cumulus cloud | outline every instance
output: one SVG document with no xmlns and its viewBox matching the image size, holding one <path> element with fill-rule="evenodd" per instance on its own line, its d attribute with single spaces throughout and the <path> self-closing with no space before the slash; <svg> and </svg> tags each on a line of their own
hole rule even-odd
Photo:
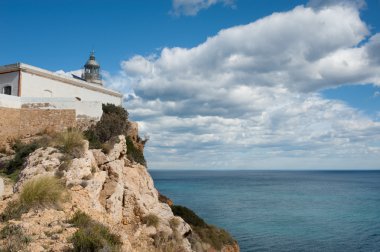
<svg viewBox="0 0 380 252">
<path fill-rule="evenodd" d="M 172 13 L 176 15 L 186 15 L 193 16 L 197 14 L 200 10 L 209 8 L 211 6 L 220 3 L 224 4 L 226 6 L 234 6 L 234 0 L 173 0 L 173 8 Z"/>
<path fill-rule="evenodd" d="M 126 87 L 133 87 L 133 94 L 128 96 L 126 106 L 133 118 L 140 122 L 141 130 L 152 137 L 147 149 L 148 159 L 154 168 L 212 168 L 263 168 L 267 167 L 284 168 L 321 168 L 325 167 L 338 168 L 378 167 L 380 150 L 380 123 L 342 102 L 323 98 L 318 92 L 323 89 L 341 85 L 370 83 L 380 85 L 378 54 L 379 34 L 371 35 L 365 23 L 360 19 L 359 10 L 351 5 L 337 4 L 322 8 L 299 6 L 288 12 L 276 13 L 249 24 L 225 29 L 194 48 L 163 48 L 160 55 L 150 57 L 136 56 L 121 63 Z M 370 36 L 368 42 L 362 43 Z"/>
<path fill-rule="evenodd" d="M 75 70 L 66 72 L 63 70 L 59 70 L 55 72 L 56 74 L 61 75 L 68 77 L 72 77 L 74 75 L 80 77 L 81 77 L 81 76 L 83 72 L 83 70 L 79 69 L 77 70 Z"/>
<path fill-rule="evenodd" d="M 327 8 L 331 6 L 339 5 L 343 5 L 347 7 L 352 7 L 358 9 L 360 9 L 366 7 L 366 1 L 364 0 L 310 0 L 308 4 L 310 7 L 318 9 L 321 8 Z"/>
</svg>

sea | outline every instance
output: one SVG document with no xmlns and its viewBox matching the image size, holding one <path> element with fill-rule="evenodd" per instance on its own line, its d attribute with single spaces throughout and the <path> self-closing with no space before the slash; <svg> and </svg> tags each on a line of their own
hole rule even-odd
<svg viewBox="0 0 380 252">
<path fill-rule="evenodd" d="M 151 170 L 150 172 L 159 191 L 173 200 L 175 204 L 182 205 L 192 209 L 207 222 L 228 230 L 238 242 L 242 252 L 257 251 L 340 251 L 344 252 L 359 251 L 380 251 L 380 171 L 171 171 Z"/>
</svg>

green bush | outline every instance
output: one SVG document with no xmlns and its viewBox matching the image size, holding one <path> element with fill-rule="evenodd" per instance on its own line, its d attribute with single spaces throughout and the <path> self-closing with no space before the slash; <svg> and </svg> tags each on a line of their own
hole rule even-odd
<svg viewBox="0 0 380 252">
<path fill-rule="evenodd" d="M 137 149 L 132 141 L 129 136 L 124 136 L 126 137 L 127 153 L 127 157 L 131 160 L 146 166 L 146 161 L 142 150 Z"/>
<path fill-rule="evenodd" d="M 17 141 L 13 144 L 12 148 L 15 152 L 15 154 L 14 158 L 7 163 L 3 164 L 1 164 L 0 171 L 0 172 L 5 173 L 6 176 L 12 180 L 15 181 L 17 180 L 19 172 L 22 170 L 24 162 L 29 155 L 29 154 L 33 152 L 37 149 L 42 147 L 46 147 L 50 144 L 51 140 L 52 139 L 48 136 L 44 136 L 30 143 L 23 143 L 19 140 Z"/>
<path fill-rule="evenodd" d="M 233 238 L 230 235 L 230 234 L 223 229 L 220 229 L 214 226 L 208 225 L 210 226 L 205 227 L 201 227 L 195 226 L 192 227 L 194 232 L 199 235 L 200 238 L 203 242 L 211 244 L 215 249 L 219 250 L 225 245 L 231 245 L 235 242 Z"/>
<path fill-rule="evenodd" d="M 12 147 L 15 152 L 15 156 L 14 157 L 6 166 L 5 174 L 10 175 L 15 172 L 21 169 L 23 164 L 25 161 L 26 157 L 28 157 L 30 153 L 34 152 L 37 149 L 41 147 L 35 140 L 34 142 L 27 144 L 25 144 L 19 141 L 17 141 Z"/>
<path fill-rule="evenodd" d="M 142 223 L 147 225 L 148 226 L 152 226 L 157 228 L 159 224 L 159 220 L 158 216 L 157 216 L 153 214 L 149 214 L 145 216 L 142 219 Z"/>
<path fill-rule="evenodd" d="M 112 104 L 103 104 L 102 107 L 103 113 L 100 121 L 85 132 L 85 137 L 89 140 L 90 144 L 90 148 L 101 148 L 101 144 L 102 144 L 108 141 L 113 137 L 120 135 L 124 133 L 127 127 L 128 119 L 128 112 L 124 108 L 120 106 L 116 106 Z"/>
<path fill-rule="evenodd" d="M 190 209 L 186 207 L 178 205 L 172 205 L 171 208 L 173 212 L 174 215 L 179 216 L 183 219 L 184 219 L 184 221 L 193 226 L 204 227 L 208 226 L 207 225 L 207 224 L 203 219 L 198 216 Z"/>
<path fill-rule="evenodd" d="M 146 161 L 144 156 L 143 151 L 136 148 L 132 140 L 126 133 L 128 129 L 128 112 L 122 107 L 111 104 L 103 104 L 102 108 L 103 112 L 102 116 L 99 122 L 83 133 L 89 142 L 90 148 L 97 149 L 102 149 L 102 151 L 106 153 L 110 150 L 112 139 L 120 135 L 125 135 L 127 147 L 127 155 L 130 160 L 134 161 L 146 166 Z M 138 141 L 143 144 L 148 140 L 141 140 L 140 137 Z"/>
<path fill-rule="evenodd" d="M 4 222 L 13 219 L 19 219 L 23 213 L 27 212 L 28 208 L 22 205 L 19 200 L 13 200 L 15 201 L 10 201 L 7 205 L 7 206 L 1 214 L 0 216 L 0 220 Z"/>
<path fill-rule="evenodd" d="M 120 251 L 122 243 L 120 237 L 110 232 L 108 228 L 100 223 L 93 220 L 86 214 L 79 211 L 74 214 L 73 218 L 68 221 L 72 224 L 78 229 L 69 240 L 73 243 L 74 251 L 82 252 L 87 251 Z"/>
<path fill-rule="evenodd" d="M 93 221 L 90 216 L 89 216 L 85 213 L 81 211 L 76 211 L 73 216 L 68 222 L 74 225 L 75 226 L 80 228 L 85 227 L 91 225 L 91 224 Z"/>
<path fill-rule="evenodd" d="M 214 247 L 215 249 L 220 250 L 224 245 L 228 244 L 232 244 L 236 241 L 230 236 L 230 234 L 224 230 L 208 224 L 191 210 L 183 206 L 173 205 L 171 208 L 174 215 L 179 216 L 185 220 L 189 224 L 190 224 L 193 230 L 199 237 L 203 242 L 208 243 Z"/>
<path fill-rule="evenodd" d="M 84 134 L 85 138 L 89 141 L 89 145 L 90 149 L 102 149 L 102 144 L 99 139 L 99 138 L 96 133 L 96 126 L 97 125 L 93 126 L 84 132 Z"/>
<path fill-rule="evenodd" d="M 24 251 L 25 248 L 28 243 L 30 243 L 31 239 L 25 235 L 23 231 L 20 226 L 15 225 L 11 225 L 7 224 L 0 232 L 0 239 L 4 239 L 4 246 L 0 247 L 0 251 Z"/>
</svg>

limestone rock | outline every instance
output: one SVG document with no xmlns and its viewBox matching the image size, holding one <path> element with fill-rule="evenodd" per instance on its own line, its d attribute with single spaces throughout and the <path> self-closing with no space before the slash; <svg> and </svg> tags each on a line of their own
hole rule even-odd
<svg viewBox="0 0 380 252">
<path fill-rule="evenodd" d="M 116 160 L 121 159 L 126 155 L 127 151 L 126 140 L 124 136 L 118 136 L 112 148 L 109 152 L 107 156 L 109 161 L 113 161 Z"/>
<path fill-rule="evenodd" d="M 155 187 L 152 179 L 145 166 L 130 161 L 127 157 L 127 150 L 125 137 L 120 135 L 107 155 L 99 150 L 89 150 L 86 143 L 82 157 L 75 158 L 70 162 L 62 160 L 64 155 L 54 148 L 41 148 L 30 154 L 20 175 L 20 179 L 14 187 L 15 194 L 13 198 L 17 198 L 17 194 L 25 182 L 35 177 L 49 175 L 54 176 L 58 173 L 69 189 L 70 193 L 69 201 L 64 204 L 61 209 L 39 209 L 23 214 L 21 221 L 8 221 L 21 226 L 24 233 L 31 237 L 32 241 L 28 246 L 27 251 L 61 251 L 73 249 L 68 239 L 77 229 L 65 222 L 78 210 L 85 212 L 93 219 L 109 227 L 111 231 L 119 235 L 123 243 L 121 251 L 166 251 L 163 247 L 159 248 L 156 242 L 162 240 L 174 243 L 178 251 L 193 251 L 187 237 L 192 232 L 191 228 L 182 218 L 174 216 L 169 205 L 159 201 L 159 194 Z M 148 215 L 155 215 L 159 221 L 157 226 L 153 227 L 143 223 L 143 219 Z M 0 246 L 6 241 L 0 239 Z M 0 223 L 0 229 L 6 224 Z M 224 251 L 232 251 L 229 247 Z M 176 226 L 172 225 L 175 218 Z M 61 168 L 64 163 L 66 168 Z M 5 207 L 0 207 L 1 211 Z"/>
<path fill-rule="evenodd" d="M 60 159 L 64 156 L 57 149 L 50 147 L 46 148 L 40 148 L 35 151 L 29 155 L 25 164 L 24 163 L 25 167 L 20 174 L 18 182 L 15 184 L 14 189 L 15 192 L 18 192 L 26 181 L 39 176 L 44 175 L 48 175 L 53 176 L 62 162 Z"/>
<path fill-rule="evenodd" d="M 5 188 L 4 184 L 4 180 L 0 177 L 0 199 L 2 199 L 4 192 Z"/>
</svg>

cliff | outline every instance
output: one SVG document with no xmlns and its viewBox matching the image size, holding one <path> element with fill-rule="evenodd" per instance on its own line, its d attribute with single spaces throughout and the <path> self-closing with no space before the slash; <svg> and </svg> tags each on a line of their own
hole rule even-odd
<svg viewBox="0 0 380 252">
<path fill-rule="evenodd" d="M 128 142 L 123 134 L 110 141 L 106 151 L 98 149 L 90 149 L 88 141 L 83 140 L 79 152 L 71 156 L 64 149 L 57 147 L 48 147 L 37 148 L 26 158 L 16 184 L 12 185 L 6 180 L 5 187 L 0 182 L 0 211 L 1 215 L 0 230 L 0 250 L 11 251 L 172 251 L 240 251 L 236 242 L 226 242 L 221 248 L 217 249 L 198 235 L 194 229 L 179 216 L 175 216 L 170 206 L 160 201 L 158 192 L 155 187 L 152 179 L 145 166 L 134 161 L 129 157 L 127 148 Z M 13 185 L 13 193 L 8 189 Z"/>
</svg>

